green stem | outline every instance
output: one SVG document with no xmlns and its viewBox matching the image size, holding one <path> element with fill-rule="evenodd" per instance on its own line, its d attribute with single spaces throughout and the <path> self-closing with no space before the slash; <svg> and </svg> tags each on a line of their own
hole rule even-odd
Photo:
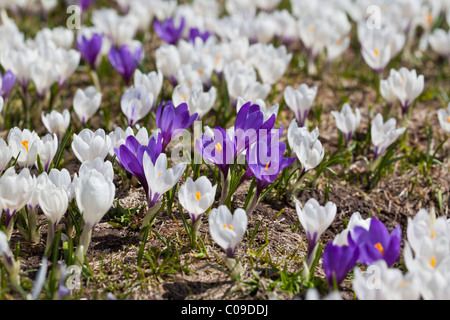
<svg viewBox="0 0 450 320">
<path fill-rule="evenodd" d="M 158 201 L 153 207 L 149 208 L 145 216 L 142 224 L 142 228 L 146 227 L 147 226 L 152 224 L 150 223 L 153 223 L 155 216 L 158 212 L 161 207 L 162 203 L 162 202 Z"/>
<path fill-rule="evenodd" d="M 222 191 L 220 201 L 220 205 L 222 205 L 226 202 L 229 191 L 230 186 L 231 176 L 230 172 L 228 173 L 227 178 L 225 178 L 222 172 L 221 170 L 221 181 Z"/>
<path fill-rule="evenodd" d="M 51 220 L 48 224 L 47 236 L 47 240 L 45 252 L 48 258 L 50 255 L 51 247 L 53 239 L 55 235 L 55 226 L 53 222 Z"/>
</svg>

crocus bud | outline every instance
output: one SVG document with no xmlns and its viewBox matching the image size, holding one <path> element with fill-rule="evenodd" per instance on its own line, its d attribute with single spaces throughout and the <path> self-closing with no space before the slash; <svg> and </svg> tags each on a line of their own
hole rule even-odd
<svg viewBox="0 0 450 320">
<path fill-rule="evenodd" d="M 71 117 L 69 112 L 66 108 L 62 114 L 56 110 L 52 110 L 49 114 L 45 115 L 42 111 L 41 118 L 43 123 L 45 127 L 50 134 L 56 134 L 59 140 L 63 137 L 70 124 Z"/>
<path fill-rule="evenodd" d="M 81 163 L 88 161 L 92 161 L 99 157 L 103 159 L 108 155 L 111 145 L 111 141 L 110 137 L 106 135 L 104 129 L 99 129 L 93 133 L 90 129 L 84 129 L 78 134 L 80 135 L 74 134 L 73 136 L 72 149 L 75 155 Z"/>
<path fill-rule="evenodd" d="M 78 89 L 75 95 L 73 103 L 74 110 L 79 118 L 83 125 L 88 122 L 88 121 L 97 111 L 100 106 L 102 98 L 102 94 L 96 90 L 92 85 L 84 90 Z"/>
</svg>

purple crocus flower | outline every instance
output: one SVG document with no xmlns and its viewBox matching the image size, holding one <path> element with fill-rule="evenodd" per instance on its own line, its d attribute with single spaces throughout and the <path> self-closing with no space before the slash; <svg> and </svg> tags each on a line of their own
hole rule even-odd
<svg viewBox="0 0 450 320">
<path fill-rule="evenodd" d="M 223 174 L 224 178 L 227 178 L 230 165 L 234 163 L 235 158 L 236 154 L 236 149 L 234 141 L 223 128 L 215 127 L 213 136 L 206 134 L 202 134 L 199 140 L 196 141 L 196 147 L 203 159 L 212 163 L 216 165 Z"/>
<path fill-rule="evenodd" d="M 252 105 L 251 102 L 246 102 L 241 108 L 237 114 L 235 122 L 235 131 L 236 151 L 238 155 L 248 148 L 251 144 L 255 143 L 258 137 L 258 132 L 262 131 L 266 133 L 273 128 L 277 116 L 273 115 L 264 123 L 264 115 L 261 111 L 259 105 L 255 104 Z"/>
<path fill-rule="evenodd" d="M 143 167 L 143 158 L 145 151 L 149 155 L 152 162 L 155 163 L 157 158 L 162 152 L 162 135 L 158 133 L 158 137 L 151 137 L 147 146 L 145 145 L 141 145 L 135 137 L 131 135 L 127 137 L 125 144 L 121 145 L 120 148 L 114 148 L 114 151 L 121 165 L 129 172 L 136 177 L 148 195 L 148 186 Z"/>
<path fill-rule="evenodd" d="M 180 26 L 177 29 L 174 24 L 173 18 L 169 18 L 161 23 L 156 19 L 154 21 L 153 26 L 156 33 L 161 39 L 170 44 L 176 44 L 181 37 L 185 24 L 185 19 L 181 18 Z"/>
<path fill-rule="evenodd" d="M 161 131 L 163 139 L 162 146 L 162 150 L 164 151 L 171 140 L 178 135 L 184 130 L 190 127 L 197 118 L 199 114 L 190 115 L 187 104 L 185 103 L 180 104 L 178 107 L 174 107 L 173 102 L 169 100 L 165 105 L 163 109 L 163 101 L 157 110 L 156 115 L 156 122 L 157 126 Z"/>
<path fill-rule="evenodd" d="M 91 5 L 91 4 L 95 2 L 95 0 L 78 0 L 79 7 L 80 5 L 81 7 L 83 12 L 87 10 Z"/>
<path fill-rule="evenodd" d="M 210 32 L 206 31 L 202 33 L 200 31 L 198 28 L 191 28 L 189 32 L 188 40 L 192 43 L 195 44 L 195 39 L 198 37 L 202 39 L 205 43 L 207 40 L 210 36 L 211 35 Z"/>
<path fill-rule="evenodd" d="M 323 266 L 325 273 L 327 281 L 330 287 L 333 287 L 333 277 L 335 278 L 337 286 L 343 281 L 346 276 L 353 268 L 357 263 L 360 252 L 358 247 L 351 237 L 350 232 L 348 235 L 348 245 L 342 246 L 334 245 L 332 241 L 329 242 L 324 251 L 323 258 Z"/>
<path fill-rule="evenodd" d="M 142 58 L 142 47 L 138 46 L 133 53 L 128 45 L 122 45 L 119 49 L 112 47 L 109 53 L 109 58 L 112 65 L 122 76 L 126 84 L 128 85 L 133 74 Z"/>
<path fill-rule="evenodd" d="M 398 260 L 400 251 L 401 237 L 401 230 L 399 225 L 390 233 L 384 224 L 375 218 L 372 218 L 370 224 L 369 230 L 359 226 L 354 227 L 353 239 L 358 244 L 360 251 L 359 262 L 365 265 L 369 265 L 381 259 L 385 260 L 388 266 L 390 266 Z"/>
<path fill-rule="evenodd" d="M 12 89 L 16 81 L 16 76 L 9 70 L 8 70 L 2 75 L 0 71 L 0 75 L 1 83 L 0 96 L 2 96 L 5 100 Z"/>
<path fill-rule="evenodd" d="M 256 179 L 257 183 L 257 196 L 259 196 L 265 188 L 266 188 L 278 178 L 280 171 L 291 165 L 297 158 L 284 158 L 283 155 L 286 149 L 286 144 L 279 141 L 279 137 L 281 137 L 283 130 L 282 126 L 279 130 L 272 130 L 271 134 L 267 134 L 263 136 L 259 136 L 258 142 L 252 147 L 247 150 L 247 157 L 248 169 L 243 178 L 253 175 Z"/>
<path fill-rule="evenodd" d="M 102 47 L 102 39 L 101 35 L 94 33 L 90 39 L 89 39 L 84 35 L 81 36 L 81 39 L 77 39 L 76 44 L 78 49 L 83 57 L 90 65 L 92 69 L 95 69 L 95 63 Z"/>
</svg>

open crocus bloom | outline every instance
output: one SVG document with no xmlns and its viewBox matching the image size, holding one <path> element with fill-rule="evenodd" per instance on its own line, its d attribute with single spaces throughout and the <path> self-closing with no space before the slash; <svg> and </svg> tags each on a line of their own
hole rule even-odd
<svg viewBox="0 0 450 320">
<path fill-rule="evenodd" d="M 318 141 L 319 132 L 318 128 L 317 128 L 310 132 L 304 127 L 298 127 L 298 126 L 295 120 L 293 120 L 290 125 L 288 131 L 288 141 L 290 146 L 297 156 L 303 168 L 303 173 L 305 173 L 312 169 L 316 167 L 322 162 L 324 155 L 324 149 L 319 139 Z"/>
<path fill-rule="evenodd" d="M 188 129 L 198 117 L 198 114 L 191 115 L 188 109 L 188 105 L 185 103 L 180 104 L 179 106 L 175 107 L 171 101 L 170 101 L 165 104 L 164 109 L 162 101 L 156 113 L 156 122 L 157 126 L 161 131 L 162 136 L 163 140 L 162 150 L 165 150 L 170 141 L 178 135 L 182 133 L 182 131 Z"/>
<path fill-rule="evenodd" d="M 186 163 L 181 163 L 172 168 L 167 168 L 168 164 L 167 157 L 164 153 L 160 153 L 154 165 L 149 155 L 145 152 L 143 156 L 143 168 L 148 187 L 147 199 L 149 208 L 151 208 L 158 202 L 159 198 L 173 187 L 180 179 L 186 167 Z"/>
<path fill-rule="evenodd" d="M 17 162 L 20 167 L 26 167 L 31 168 L 35 164 L 37 160 L 38 148 L 38 141 L 40 141 L 39 137 L 35 131 L 30 132 L 28 129 L 21 130 L 15 126 L 10 132 L 7 138 L 8 144 L 12 149 L 14 158 L 18 157 Z"/>
<path fill-rule="evenodd" d="M 390 235 L 385 225 L 377 219 L 372 218 L 370 224 L 369 230 L 367 230 L 363 227 L 356 226 L 354 229 L 354 239 L 360 249 L 360 255 L 359 260 L 362 264 L 369 265 L 378 260 L 385 260 L 389 266 L 396 262 L 400 254 L 401 232 L 400 226 L 397 226 Z"/>
<path fill-rule="evenodd" d="M 302 209 L 297 201 L 296 205 L 296 209 L 298 216 L 299 220 L 305 231 L 307 235 L 308 243 L 308 258 L 312 254 L 321 236 L 331 224 L 335 218 L 337 209 L 336 205 L 332 202 L 327 202 L 325 206 L 321 206 L 315 199 L 312 198 L 306 202 Z"/>
<path fill-rule="evenodd" d="M 45 127 L 50 134 L 56 134 L 59 140 L 61 139 L 68 128 L 69 127 L 71 118 L 69 110 L 66 109 L 61 113 L 53 109 L 49 114 L 45 115 L 42 111 L 41 118 L 43 123 Z"/>
<path fill-rule="evenodd" d="M 400 102 L 401 104 L 402 112 L 404 115 L 409 107 L 424 90 L 424 75 L 417 75 L 416 70 L 409 70 L 401 67 L 399 71 L 392 69 L 390 70 L 390 74 L 387 80 L 388 84 L 391 88 L 392 91 Z"/>
<path fill-rule="evenodd" d="M 214 202 L 216 193 L 217 185 L 213 187 L 210 181 L 204 176 L 203 177 L 198 178 L 195 182 L 189 177 L 184 185 L 181 186 L 179 190 L 178 195 L 181 205 L 187 210 L 194 224 L 201 216 Z"/>
<path fill-rule="evenodd" d="M 230 165 L 234 163 L 235 158 L 236 154 L 236 148 L 234 140 L 234 137 L 230 137 L 228 133 L 222 128 L 217 127 L 211 132 L 206 132 L 200 136 L 200 140 L 196 140 L 196 146 L 197 150 L 201 155 L 204 160 L 214 164 L 220 169 L 225 178 L 227 178 Z"/>
<path fill-rule="evenodd" d="M 284 91 L 284 98 L 288 106 L 294 113 L 298 123 L 299 123 L 300 127 L 304 126 L 313 102 L 316 96 L 318 88 L 316 86 L 309 88 L 306 84 L 302 84 L 296 89 L 288 85 Z"/>
<path fill-rule="evenodd" d="M 341 112 L 331 111 L 332 115 L 336 118 L 336 124 L 338 128 L 343 134 L 346 141 L 351 140 L 353 135 L 360 124 L 361 118 L 360 112 L 358 108 L 355 109 L 355 112 L 353 112 L 349 104 L 345 103 L 342 108 Z"/>
<path fill-rule="evenodd" d="M 144 153 L 149 157 L 154 165 L 159 156 L 162 152 L 162 135 L 158 133 L 156 137 L 152 136 L 149 140 L 147 145 L 142 144 L 132 135 L 128 136 L 124 144 L 118 148 L 114 148 L 115 153 L 120 164 L 129 172 L 136 177 L 143 187 L 147 195 L 149 191 L 149 189 L 143 166 Z"/>
<path fill-rule="evenodd" d="M 212 209 L 209 216 L 210 233 L 215 242 L 221 247 L 223 248 L 226 253 L 228 258 L 234 258 L 236 248 L 243 238 L 247 227 L 247 213 L 242 209 L 236 209 L 232 215 L 230 211 L 224 204 L 218 208 Z"/>
<path fill-rule="evenodd" d="M 359 300 L 414 300 L 419 298 L 419 283 L 411 274 L 403 275 L 399 269 L 390 269 L 384 260 L 379 260 L 370 266 L 364 274 L 357 266 L 354 270 L 353 288 Z"/>
<path fill-rule="evenodd" d="M 384 123 L 383 119 L 381 114 L 377 114 L 372 122 L 371 130 L 371 134 L 372 142 L 375 147 L 374 158 L 376 158 L 384 152 L 399 136 L 405 132 L 406 128 L 402 127 L 403 128 L 396 129 L 396 118 L 391 118 Z"/>
<path fill-rule="evenodd" d="M 148 114 L 152 108 L 154 104 L 154 97 L 152 93 L 148 93 L 146 88 L 142 85 L 135 87 L 131 87 L 125 91 L 121 99 L 121 107 L 122 111 L 125 115 L 128 121 L 128 126 L 132 127 L 140 120 Z"/>
</svg>

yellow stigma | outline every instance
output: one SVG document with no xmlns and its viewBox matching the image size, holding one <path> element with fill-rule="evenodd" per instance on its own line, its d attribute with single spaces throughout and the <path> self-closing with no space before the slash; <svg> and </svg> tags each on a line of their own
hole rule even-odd
<svg viewBox="0 0 450 320">
<path fill-rule="evenodd" d="M 314 26 L 313 25 L 309 25 L 308 27 L 308 31 L 311 32 L 315 31 L 314 30 Z"/>
<path fill-rule="evenodd" d="M 216 55 L 216 63 L 219 63 L 220 59 L 220 56 L 218 55 Z"/>
<path fill-rule="evenodd" d="M 374 52 L 377 57 L 378 57 L 380 53 L 378 49 L 374 49 Z"/>
<path fill-rule="evenodd" d="M 203 73 L 203 69 L 199 69 L 198 72 L 199 75 L 202 75 Z"/>
<path fill-rule="evenodd" d="M 21 141 L 21 144 L 25 147 L 27 152 L 29 151 L 28 142 L 27 140 L 23 140 L 25 141 Z"/>
<path fill-rule="evenodd" d="M 186 101 L 188 99 L 189 95 L 190 94 L 186 94 L 186 95 L 185 97 L 182 93 L 181 96 L 181 97 L 183 101 Z"/>
<path fill-rule="evenodd" d="M 163 174 L 161 173 L 160 172 L 158 176 L 161 176 Z"/>
<path fill-rule="evenodd" d="M 270 165 L 270 161 L 266 164 L 265 168 L 265 172 L 266 170 L 267 172 Z"/>
<path fill-rule="evenodd" d="M 402 79 L 402 83 L 403 83 L 407 80 L 406 79 L 404 76 Z"/>
<path fill-rule="evenodd" d="M 427 16 L 426 20 L 429 26 L 430 25 L 432 24 L 432 16 L 431 12 L 427 14 Z"/>
<path fill-rule="evenodd" d="M 201 195 L 199 191 L 195 194 L 195 196 L 199 202 L 201 199 Z"/>
<path fill-rule="evenodd" d="M 231 224 L 229 226 L 225 224 L 224 224 L 223 228 L 226 228 L 232 230 L 233 228 Z"/>
<path fill-rule="evenodd" d="M 450 123 L 450 117 L 449 115 L 446 119 L 446 122 L 449 123 Z"/>
<path fill-rule="evenodd" d="M 342 38 L 341 38 L 336 41 L 336 45 L 341 45 L 342 41 Z"/>
<path fill-rule="evenodd" d="M 216 151 L 217 151 L 220 155 L 221 153 L 223 149 L 223 148 L 220 143 L 217 143 L 215 146 Z"/>
<path fill-rule="evenodd" d="M 430 262 L 431 267 L 433 267 L 434 268 L 436 264 L 436 256 L 433 255 Z"/>
<path fill-rule="evenodd" d="M 435 237 L 436 233 L 437 232 L 433 231 L 430 237 L 432 239 Z"/>
<path fill-rule="evenodd" d="M 380 252 L 383 257 L 384 254 L 384 249 L 382 245 L 380 244 L 382 243 L 376 243 L 375 246 L 376 249 Z"/>
<path fill-rule="evenodd" d="M 140 104 L 142 104 L 142 100 L 140 99 L 138 100 Z"/>
</svg>

